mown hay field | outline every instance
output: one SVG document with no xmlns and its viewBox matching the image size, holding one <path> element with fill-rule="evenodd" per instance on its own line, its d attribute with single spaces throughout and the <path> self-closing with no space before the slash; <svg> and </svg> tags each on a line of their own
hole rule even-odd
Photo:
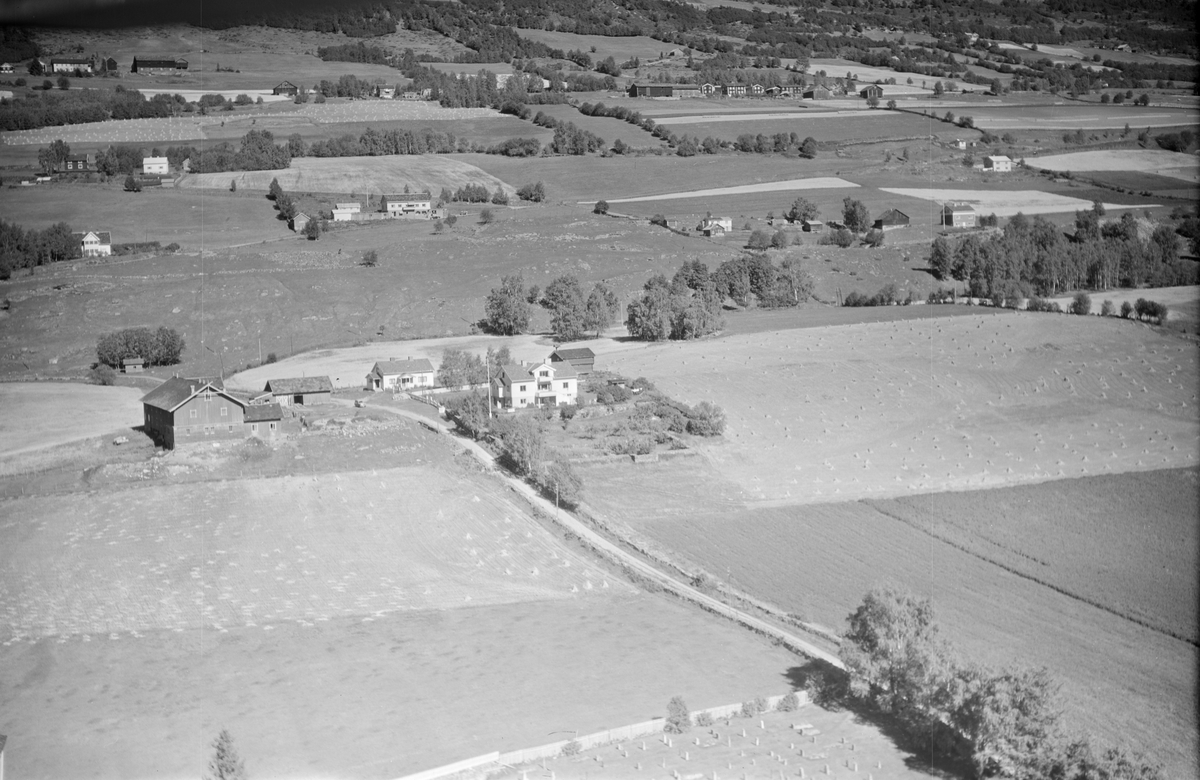
<svg viewBox="0 0 1200 780">
<path fill-rule="evenodd" d="M 941 203 L 948 201 L 971 203 L 980 214 L 993 213 L 1000 217 L 1010 217 L 1020 213 L 1027 215 L 1063 213 L 1071 213 L 1091 208 L 1092 202 L 1080 198 L 1037 190 L 1000 190 L 944 188 L 881 188 L 884 192 Z M 1160 208 L 1160 204 L 1149 203 L 1131 204 L 1103 203 L 1106 210 Z"/>
<path fill-rule="evenodd" d="M 596 35 L 588 35 L 556 31 L 532 29 L 521 29 L 517 32 L 521 37 L 536 41 L 565 52 L 573 49 L 588 52 L 594 62 L 599 62 L 611 55 L 619 65 L 635 57 L 644 61 L 655 60 L 675 47 L 662 41 L 645 36 L 621 36 L 615 37 Z"/>
<path fill-rule="evenodd" d="M 1030 158 L 1025 161 L 1028 166 L 1041 170 L 1083 172 L 1112 171 L 1125 171 L 1161 175 L 1194 182 L 1200 179 L 1200 168 L 1194 155 L 1161 150 L 1143 149 L 1121 149 L 1066 153 Z"/>
<path fill-rule="evenodd" d="M 417 467 L 334 474 L 151 487 L 102 493 L 81 506 L 78 495 L 10 499 L 4 533 L 11 540 L 0 554 L 0 613 L 4 614 L 3 644 L 52 637 L 204 628 L 211 631 L 292 622 L 302 625 L 348 616 L 383 616 L 394 613 L 629 593 L 628 587 L 562 547 L 495 486 L 485 481 L 466 490 L 452 475 Z M 161 507 L 189 507 L 188 518 L 161 511 Z"/>
<path fill-rule="evenodd" d="M 628 376 L 647 376 L 670 395 L 694 404 L 704 399 L 724 407 L 729 421 L 725 440 L 705 449 L 710 462 L 754 501 L 811 503 L 997 486 L 1066 477 L 1195 465 L 1200 456 L 1200 425 L 1195 416 L 1200 371 L 1196 353 L 1186 342 L 1134 322 L 1110 318 L 1016 313 L 1004 315 L 906 321 L 740 335 L 690 343 L 620 345 L 604 357 L 607 366 Z"/>
<path fill-rule="evenodd" d="M 748 115 L 709 118 L 705 116 L 663 117 L 658 120 L 678 134 L 685 134 L 702 138 L 710 136 L 731 141 L 743 134 L 758 134 L 795 133 L 802 138 L 811 136 L 818 142 L 848 143 L 892 139 L 919 139 L 913 143 L 922 141 L 943 128 L 940 122 L 905 112 L 889 112 L 880 110 L 852 112 L 815 112 L 811 114 L 799 114 L 785 118 L 774 115 L 759 117 Z"/>
<path fill-rule="evenodd" d="M 0 387 L 0 459 L 34 450 L 50 448 L 68 442 L 111 433 L 123 434 L 143 423 L 141 406 L 137 401 L 144 393 L 136 388 L 124 387 L 107 387 L 70 383 L 2 383 Z"/>
<path fill-rule="evenodd" d="M 967 658 L 992 665 L 1046 666 L 1062 685 L 1065 723 L 1070 730 L 1089 732 L 1103 743 L 1134 747 L 1165 763 L 1170 777 L 1195 777 L 1197 766 L 1195 754 L 1197 646 L 1135 623 L 997 566 L 889 515 L 900 502 L 862 502 L 746 509 L 728 482 L 724 502 L 713 484 L 719 474 L 695 474 L 694 458 L 685 465 L 588 467 L 584 472 L 603 511 L 622 520 L 643 539 L 692 570 L 694 566 L 808 620 L 842 631 L 866 590 L 890 583 L 932 598 L 943 632 Z M 1100 599 L 1106 588 L 1120 594 L 1122 581 L 1146 583 L 1154 576 L 1133 571 L 1137 566 L 1161 573 L 1157 552 L 1171 537 L 1187 549 L 1173 552 L 1167 560 L 1173 564 L 1195 561 L 1194 499 L 1183 494 L 1195 490 L 1195 470 L 1190 468 L 1183 477 L 1170 477 L 1173 501 L 1159 500 L 1157 514 L 1122 514 L 1132 503 L 1115 496 L 1124 490 L 1143 497 L 1164 484 L 1153 472 L 1107 477 L 1080 487 L 1061 481 L 1039 485 L 1037 493 L 990 491 L 918 497 L 911 506 L 933 508 L 941 519 L 960 521 L 981 532 L 1015 542 L 1019 532 L 1002 526 L 1010 519 L 1026 531 L 1017 549 L 1047 558 L 1040 541 L 1061 550 L 1048 567 L 1029 561 L 1026 566 L 1044 571 L 1042 576 L 1066 576 Z M 1169 583 L 1151 587 L 1160 592 L 1177 586 L 1181 603 L 1196 589 L 1196 567 L 1160 574 Z M 1111 498 L 1112 519 L 1099 522 L 1089 510 L 1096 502 L 1071 504 L 1085 490 L 1101 484 L 1100 495 Z M 1046 502 L 1039 527 L 1024 525 L 1019 509 L 1035 498 Z M 1114 547 L 1102 560 L 1088 558 L 1087 553 L 1106 541 Z M 645 514 L 651 495 L 675 509 Z M 992 514 L 994 501 L 1018 510 Z M 1139 534 L 1161 536 L 1159 541 L 1135 540 Z M 1114 572 L 1106 563 L 1127 554 Z M 1068 535 L 1085 546 L 1060 545 Z M 959 510 L 970 513 L 967 518 L 948 517 Z M 976 547 L 987 542 L 971 536 Z"/>
<path fill-rule="evenodd" d="M 576 601 L 562 599 L 372 617 L 339 617 L 309 626 L 291 623 L 220 631 L 168 631 L 18 643 L 0 649 L 0 678 L 9 706 L 0 715 L 0 729 L 8 735 L 7 770 L 37 780 L 84 776 L 128 780 L 195 776 L 212 756 L 211 741 L 221 728 L 230 730 L 248 771 L 264 777 L 356 777 L 385 780 L 496 750 L 511 750 L 557 740 L 556 731 L 591 732 L 660 715 L 671 696 L 683 693 L 694 707 L 714 706 L 786 689 L 801 659 L 738 628 L 659 596 L 643 594 Z"/>
<path fill-rule="evenodd" d="M 1195 125 L 1195 111 L 1188 109 L 1179 109 L 1156 106 L 1090 105 L 1028 106 L 976 105 L 955 110 L 956 115 L 972 115 L 976 128 L 993 132 L 1001 132 L 1007 130 L 1043 130 L 1053 134 L 1080 129 L 1085 131 L 1121 129 L 1127 124 L 1134 128 L 1184 127 Z M 933 109 L 934 114 L 941 115 L 942 104 L 934 104 Z"/>
<path fill-rule="evenodd" d="M 515 187 L 458 158 L 444 155 L 398 155 L 400 156 L 337 158 L 295 158 L 289 168 L 280 170 L 196 174 L 187 175 L 178 185 L 182 190 L 229 189 L 231 181 L 236 181 L 239 189 L 267 191 L 272 180 L 277 180 L 285 191 L 332 193 L 355 193 L 364 198 L 371 193 L 377 196 L 402 192 L 407 185 L 412 192 L 430 191 L 435 201 L 443 188 L 454 190 L 469 184 L 482 185 L 492 192 L 501 187 L 515 201 Z"/>
</svg>

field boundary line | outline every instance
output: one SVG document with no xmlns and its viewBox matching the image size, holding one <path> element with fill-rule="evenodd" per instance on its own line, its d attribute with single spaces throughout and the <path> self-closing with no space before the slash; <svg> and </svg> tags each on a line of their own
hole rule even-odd
<svg viewBox="0 0 1200 780">
<path fill-rule="evenodd" d="M 880 514 L 904 524 L 979 560 L 997 567 L 1013 575 L 1054 591 L 1071 599 L 1096 608 L 1150 630 L 1200 648 L 1200 640 L 1186 637 L 1165 628 L 1155 625 L 1144 619 L 1120 611 L 1114 608 L 1022 571 L 1014 567 L 989 557 L 930 529 L 924 528 L 900 516 L 886 511 L 875 505 L 871 499 L 867 499 L 862 502 Z"/>
</svg>

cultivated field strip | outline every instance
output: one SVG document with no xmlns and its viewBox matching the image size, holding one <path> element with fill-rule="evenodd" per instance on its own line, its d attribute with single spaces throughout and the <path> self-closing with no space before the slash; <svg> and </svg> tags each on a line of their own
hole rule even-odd
<svg viewBox="0 0 1200 780">
<path fill-rule="evenodd" d="M 619 347 L 603 359 L 626 376 L 648 376 L 668 393 L 692 403 L 707 399 L 723 407 L 729 420 L 724 442 L 705 448 L 713 467 L 744 490 L 748 502 L 809 503 L 990 487 L 1068 477 L 1195 465 L 1200 458 L 1200 423 L 1196 415 L 1199 367 L 1195 348 L 1127 321 L 1047 315 L 1014 314 L 881 323 L 733 336 L 701 343 Z"/>
<path fill-rule="evenodd" d="M 349 615 L 371 620 L 391 613 L 625 593 L 630 589 L 559 545 L 500 492 L 482 488 L 464 492 L 452 478 L 421 467 L 370 472 L 150 487 L 98 495 L 81 511 L 72 497 L 44 497 L 7 501 L 0 532 L 19 541 L 0 549 L 0 634 L 6 643 L 46 636 L 103 635 L 164 629 L 264 627 L 285 621 L 307 625 Z"/>
</svg>

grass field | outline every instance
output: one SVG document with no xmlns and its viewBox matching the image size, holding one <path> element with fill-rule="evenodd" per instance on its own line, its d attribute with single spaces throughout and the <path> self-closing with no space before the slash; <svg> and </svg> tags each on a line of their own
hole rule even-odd
<svg viewBox="0 0 1200 780">
<path fill-rule="evenodd" d="M 284 190 L 295 192 L 355 193 L 364 198 L 369 194 L 380 195 L 402 191 L 406 185 L 414 192 L 429 191 L 436 200 L 443 187 L 455 190 L 466 184 L 482 184 L 492 193 L 500 186 L 515 200 L 514 187 L 455 157 L 444 155 L 400 155 L 380 157 L 326 158 L 298 158 L 287 169 L 230 173 L 193 174 L 184 178 L 178 186 L 184 190 L 229 190 L 230 180 L 236 180 L 238 188 L 266 192 L 272 179 L 278 179 Z"/>
<path fill-rule="evenodd" d="M 588 467 L 585 473 L 591 484 L 603 485 L 600 504 L 656 547 L 746 591 L 815 622 L 841 630 L 866 591 L 875 585 L 895 584 L 932 598 L 944 633 L 969 658 L 992 665 L 1046 666 L 1062 685 L 1065 721 L 1070 730 L 1091 732 L 1102 742 L 1131 745 L 1165 763 L 1170 777 L 1195 777 L 1196 647 L 1134 623 L 1005 570 L 889 516 L 899 502 L 916 515 L 925 507 L 935 508 L 940 519 L 957 510 L 971 514 L 952 518 L 988 536 L 1017 541 L 1003 524 L 1025 511 L 1002 511 L 1038 499 L 1042 518 L 1052 518 L 1051 529 L 1014 522 L 1028 531 L 1018 547 L 1046 559 L 1050 554 L 1039 542 L 1059 550 L 1048 576 L 1070 576 L 1092 589 L 1119 588 L 1119 574 L 1106 565 L 1115 556 L 1128 555 L 1116 568 L 1145 584 L 1154 575 L 1133 573 L 1135 554 L 1146 554 L 1142 566 L 1158 569 L 1153 555 L 1173 538 L 1182 549 L 1170 554 L 1170 562 L 1195 561 L 1195 471 L 1167 477 L 1152 473 L 1088 480 L 1082 487 L 1070 481 L 999 491 L 938 495 L 891 502 L 860 502 L 754 509 L 741 508 L 736 493 L 721 501 L 703 478 L 689 479 L 684 465 L 666 467 Z M 1120 515 L 1133 505 L 1118 492 L 1144 497 L 1166 487 L 1171 491 L 1154 504 L 1172 516 Z M 1100 529 L 1133 544 L 1097 560 L 1086 557 Z M 1195 591 L 1196 567 L 1159 574 L 1174 586 L 1184 610 L 1188 593 Z M 1105 511 L 1114 518 L 1098 522 L 1086 509 L 1095 507 L 1099 497 L 1071 505 L 1089 488 L 1112 501 Z M 1088 546 L 1062 549 L 1056 541 L 1072 533 Z M 645 512 L 650 495 L 674 509 Z M 1173 586 L 1161 583 L 1138 593 L 1151 598 Z M 1132 540 L 1153 532 L 1161 541 Z M 1027 560 L 1024 565 L 1046 571 L 1046 567 Z"/>
<path fill-rule="evenodd" d="M 971 203 L 981 215 L 993 213 L 1000 217 L 1011 217 L 1018 213 L 1029 215 L 1056 213 L 1066 213 L 1090 209 L 1091 201 L 1064 195 L 1033 190 L 1006 190 L 939 188 L 882 188 L 885 192 L 942 203 L 948 201 Z M 1104 202 L 1105 209 L 1158 208 L 1159 204 L 1146 203 L 1124 205 Z"/>
<path fill-rule="evenodd" d="M 1121 129 L 1127 124 L 1135 128 L 1183 127 L 1195 124 L 1195 112 L 1190 109 L 1177 109 L 1157 106 L 1143 107 L 1120 105 L 1089 105 L 1084 106 L 1074 105 L 1050 106 L 999 106 L 983 105 L 971 106 L 969 113 L 978 128 L 996 133 L 1012 129 L 1036 129 L 1051 132 L 1072 131 L 1079 129 L 1088 130 Z M 943 106 L 939 102 L 935 107 L 935 113 L 941 115 Z M 963 109 L 955 114 L 968 113 Z"/>
<path fill-rule="evenodd" d="M 718 197 L 746 194 L 789 192 L 817 189 L 851 189 L 858 186 L 851 182 L 834 177 L 812 177 L 755 184 L 679 192 L 637 197 L 608 199 L 608 203 L 621 203 L 659 201 L 690 200 L 699 198 Z"/>
<path fill-rule="evenodd" d="M 663 117 L 658 121 L 678 132 L 702 138 L 712 136 L 719 139 L 732 141 L 742 134 L 758 134 L 795 133 L 802 138 L 811 136 L 819 142 L 855 142 L 889 139 L 925 139 L 932 133 L 942 130 L 941 124 L 913 114 L 866 110 L 857 112 L 816 112 L 783 118 L 775 114 L 758 117 L 752 115 Z"/>
<path fill-rule="evenodd" d="M 521 29 L 517 32 L 521 37 L 542 43 L 552 48 L 560 49 L 565 52 L 573 49 L 589 52 L 593 62 L 599 62 L 609 56 L 613 57 L 619 65 L 635 57 L 647 62 L 659 59 L 659 55 L 671 50 L 674 46 L 646 36 L 627 36 L 615 37 L 596 35 L 586 35 L 557 31 L 529 29 Z"/>
<path fill-rule="evenodd" d="M 1194 156 L 1181 153 L 1150 149 L 1144 150 L 1110 150 L 1068 153 L 1027 159 L 1026 164 L 1036 169 L 1074 172 L 1123 171 L 1158 175 L 1195 183 L 1200 180 L 1200 169 Z"/>
<path fill-rule="evenodd" d="M 66 442 L 112 433 L 127 433 L 129 429 L 142 424 L 142 412 L 138 399 L 145 393 L 134 388 L 58 383 L 2 383 L 0 390 L 0 459 L 38 449 L 50 448 Z"/>
<path fill-rule="evenodd" d="M 25 227 L 41 229 L 64 220 L 75 230 L 108 230 L 114 243 L 121 243 L 159 240 L 163 245 L 175 242 L 190 252 L 293 236 L 286 223 L 279 220 L 270 202 L 257 193 L 228 193 L 229 178 L 236 174 L 224 174 L 226 190 L 222 193 L 164 188 L 148 188 L 140 193 L 126 193 L 119 182 L 108 184 L 53 184 L 30 188 L 0 189 L 0 209 L 10 219 Z M 100 271 L 102 277 L 109 271 Z"/>
</svg>

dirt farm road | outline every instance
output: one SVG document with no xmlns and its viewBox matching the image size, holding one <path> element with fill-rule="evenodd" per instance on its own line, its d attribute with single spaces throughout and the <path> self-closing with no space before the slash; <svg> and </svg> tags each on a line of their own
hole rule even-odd
<svg viewBox="0 0 1200 780">
<path fill-rule="evenodd" d="M 470 453 L 489 469 L 503 474 L 511 487 L 565 528 L 579 537 L 596 550 L 681 597 L 717 614 L 724 616 L 780 642 L 792 650 L 841 668 L 845 668 L 839 658 L 792 634 L 711 597 L 675 579 L 627 552 L 587 526 L 570 514 L 556 511 L 556 507 L 525 482 L 511 477 L 496 467 L 494 457 L 476 442 L 453 435 L 451 427 L 438 420 L 406 410 L 378 406 L 372 408 L 410 419 L 434 429 Z M 340 402 L 350 406 L 349 401 Z"/>
</svg>

